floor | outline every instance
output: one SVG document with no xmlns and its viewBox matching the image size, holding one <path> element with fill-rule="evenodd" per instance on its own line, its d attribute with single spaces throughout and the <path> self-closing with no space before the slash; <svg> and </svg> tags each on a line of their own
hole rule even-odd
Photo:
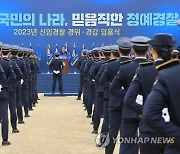
<svg viewBox="0 0 180 154">
<path fill-rule="evenodd" d="M 26 124 L 18 126 L 20 133 L 18 134 L 11 134 L 11 125 L 9 128 L 10 136 L 9 134 L 9 139 L 12 145 L 4 147 L 0 146 L 0 154 L 104 154 L 104 148 L 97 148 L 95 141 L 96 135 L 91 134 L 92 129 L 91 120 L 86 118 L 86 112 L 82 110 L 84 109 L 81 101 L 77 101 L 75 96 L 67 97 L 44 97 L 41 93 L 39 96 L 41 100 L 39 102 L 34 110 L 30 112 L 31 117 L 24 120 Z M 118 145 L 115 152 L 118 153 Z"/>
</svg>

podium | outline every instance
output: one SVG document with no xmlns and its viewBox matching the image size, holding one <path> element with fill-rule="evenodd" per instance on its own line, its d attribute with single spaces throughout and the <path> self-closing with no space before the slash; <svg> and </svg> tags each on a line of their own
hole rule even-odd
<svg viewBox="0 0 180 154">
<path fill-rule="evenodd" d="M 64 65 L 64 69 L 62 71 L 63 74 L 68 74 L 69 68 L 69 63 L 70 55 L 62 54 L 61 53 L 60 58 L 62 61 Z"/>
<path fill-rule="evenodd" d="M 69 60 L 65 59 L 62 59 L 63 65 L 64 65 L 64 69 L 62 71 L 63 74 L 68 74 L 69 68 Z"/>
</svg>

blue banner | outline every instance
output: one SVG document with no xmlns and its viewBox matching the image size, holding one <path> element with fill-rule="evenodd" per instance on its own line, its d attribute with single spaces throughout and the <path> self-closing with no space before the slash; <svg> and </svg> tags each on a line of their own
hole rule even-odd
<svg viewBox="0 0 180 154">
<path fill-rule="evenodd" d="M 177 23 L 178 19 L 180 19 L 180 0 L 167 1 L 161 0 L 156 1 L 134 0 L 75 0 L 77 1 L 69 0 L 60 0 L 46 1 L 42 0 L 34 1 L 29 1 L 19 0 L 15 2 L 12 0 L 5 0 L 0 7 L 0 41 L 11 44 L 23 45 L 25 47 L 29 47 L 30 43 L 31 43 L 33 49 L 37 49 L 37 45 L 40 44 L 42 53 L 41 56 L 41 72 L 47 72 L 48 68 L 46 64 L 49 60 L 49 59 L 46 53 L 48 44 L 49 44 L 51 48 L 52 56 L 56 50 L 56 43 L 58 46 L 59 53 L 64 52 L 61 58 L 69 58 L 68 54 L 72 52 L 74 41 L 76 45 L 76 52 L 80 55 L 83 43 L 87 49 L 92 49 L 92 46 L 96 47 L 106 45 L 115 44 L 118 37 L 125 36 L 132 37 L 136 35 L 143 35 L 152 38 L 154 33 L 173 33 L 174 39 L 178 41 L 176 46 L 180 45 L 180 34 L 179 36 L 180 27 Z M 70 72 L 74 72 L 73 67 L 70 67 Z"/>
</svg>

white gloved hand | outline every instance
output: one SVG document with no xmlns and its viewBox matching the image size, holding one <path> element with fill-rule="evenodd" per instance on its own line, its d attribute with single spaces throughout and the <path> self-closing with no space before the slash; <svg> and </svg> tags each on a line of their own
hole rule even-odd
<svg viewBox="0 0 180 154">
<path fill-rule="evenodd" d="M 61 71 L 56 71 L 56 74 L 59 74 L 60 72 Z"/>
<path fill-rule="evenodd" d="M 94 78 L 93 80 L 92 78 L 92 82 L 95 82 Z"/>
<path fill-rule="evenodd" d="M 2 90 L 2 85 L 0 85 L 0 93 Z"/>
<path fill-rule="evenodd" d="M 140 105 L 143 105 L 143 96 L 138 94 L 138 95 L 136 99 L 136 103 Z"/>
<path fill-rule="evenodd" d="M 21 85 L 25 82 L 23 81 L 25 80 L 21 79 Z"/>
<path fill-rule="evenodd" d="M 164 108 L 162 111 L 162 118 L 164 118 L 165 122 L 170 122 L 170 114 L 169 116 L 168 108 Z"/>
<path fill-rule="evenodd" d="M 54 73 L 56 74 L 56 71 L 54 69 L 53 72 Z"/>
</svg>

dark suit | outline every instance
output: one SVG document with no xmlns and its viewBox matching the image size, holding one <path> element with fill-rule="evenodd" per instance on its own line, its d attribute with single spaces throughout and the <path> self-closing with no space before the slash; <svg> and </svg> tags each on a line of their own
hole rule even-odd
<svg viewBox="0 0 180 154">
<path fill-rule="evenodd" d="M 108 95 L 109 95 L 109 101 L 107 106 L 106 106 L 109 113 L 109 130 L 108 128 L 109 135 L 111 139 L 114 137 L 116 138 L 119 130 L 121 118 L 121 114 L 117 111 L 122 111 L 116 106 L 118 105 L 114 105 L 117 107 L 113 107 L 111 109 L 110 105 L 110 103 L 112 107 L 113 105 L 112 104 L 119 102 L 119 100 L 118 95 L 114 95 L 109 91 L 109 87 L 113 79 L 117 73 L 119 69 L 120 63 L 120 62 L 125 61 L 130 59 L 127 57 L 122 57 L 117 60 L 114 60 L 108 63 L 106 68 L 103 73 L 101 77 L 101 82 L 104 86 L 106 88 L 106 92 L 108 89 L 109 94 L 105 94 Z M 115 144 L 114 145 L 112 139 L 111 142 L 106 148 L 106 153 L 113 153 L 114 148 Z"/>
<path fill-rule="evenodd" d="M 62 75 L 62 71 L 64 67 L 62 60 L 58 58 L 54 58 L 56 59 L 53 59 L 49 66 L 49 68 L 53 73 L 53 80 L 52 89 L 52 93 L 55 93 L 56 82 L 58 78 L 59 84 L 59 92 L 62 93 L 63 91 L 63 86 Z M 58 71 L 61 72 L 57 74 L 52 71 Z"/>
<path fill-rule="evenodd" d="M 121 99 L 118 101 L 123 101 L 125 94 L 132 80 L 137 68 L 139 67 L 139 63 L 148 61 L 144 58 L 136 58 L 133 62 L 120 66 L 120 68 L 117 74 L 113 80 L 111 86 L 111 91 L 119 95 Z M 121 128 L 120 133 L 121 137 L 135 137 L 139 123 L 139 119 L 137 114 L 125 106 L 123 107 L 122 116 Z M 125 153 L 131 153 L 132 150 L 134 153 L 138 153 L 138 148 L 132 144 L 123 144 L 123 143 L 121 144 L 120 153 L 124 154 Z"/>
<path fill-rule="evenodd" d="M 179 154 L 180 148 L 180 117 L 179 107 L 180 107 L 179 103 L 177 103 L 180 99 L 179 90 L 180 92 L 180 84 L 179 80 L 180 72 L 180 67 L 179 60 L 170 60 L 169 62 L 165 63 L 159 67 L 160 71 L 159 72 L 158 79 L 155 83 L 155 85 L 152 90 L 145 103 L 143 111 L 143 122 L 150 128 L 156 132 L 156 133 L 165 137 L 175 137 L 175 143 L 173 144 L 166 144 L 164 151 L 164 153 L 173 154 Z M 165 121 L 162 117 L 162 109 L 166 107 L 167 107 L 169 112 L 170 117 L 170 121 L 169 122 L 165 122 Z"/>
</svg>

